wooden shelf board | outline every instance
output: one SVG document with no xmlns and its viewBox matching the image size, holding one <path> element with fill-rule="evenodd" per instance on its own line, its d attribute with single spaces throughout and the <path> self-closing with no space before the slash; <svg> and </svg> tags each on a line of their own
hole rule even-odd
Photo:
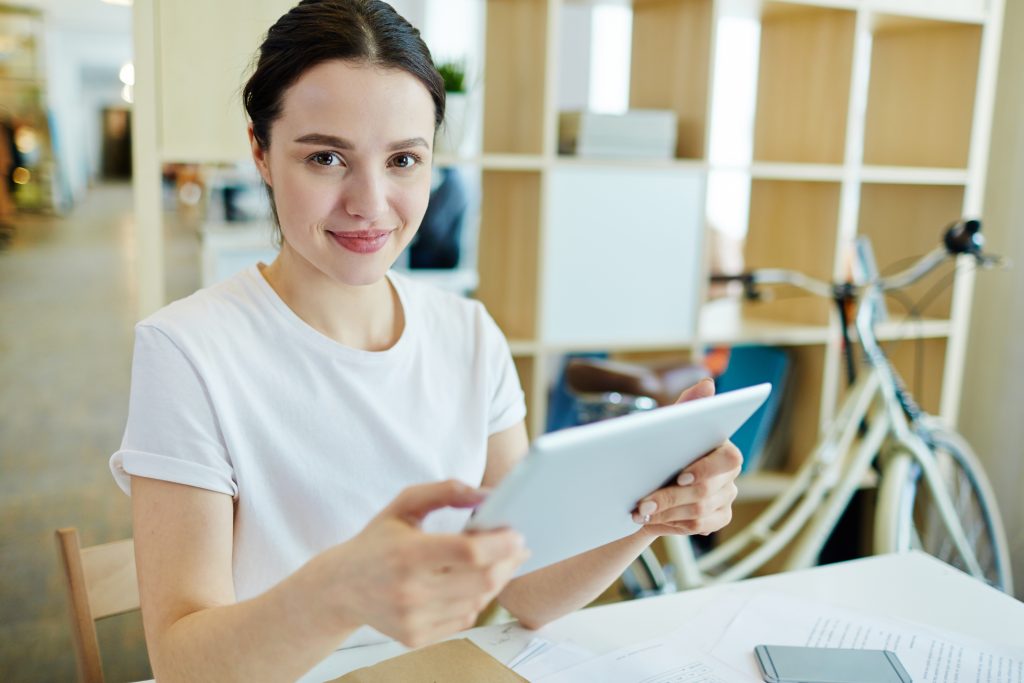
<svg viewBox="0 0 1024 683">
<path fill-rule="evenodd" d="M 765 344 L 787 346 L 826 344 L 832 332 L 827 325 L 807 325 L 773 321 L 748 317 L 743 315 L 741 302 L 736 299 L 727 298 L 708 302 L 701 308 L 698 336 L 702 344 Z"/>
<path fill-rule="evenodd" d="M 786 491 L 793 481 L 794 475 L 780 472 L 760 471 L 754 471 L 741 475 L 737 481 L 738 495 L 736 500 L 740 502 L 767 501 L 774 499 Z M 859 489 L 872 488 L 877 485 L 878 477 L 873 471 L 868 471 L 858 485 Z"/>
<path fill-rule="evenodd" d="M 606 352 L 619 353 L 638 352 L 636 353 L 688 350 L 694 347 L 694 340 L 680 339 L 673 340 L 657 340 L 649 342 L 633 342 L 590 340 L 582 340 L 578 342 L 561 342 L 555 343 L 537 342 L 537 353 L 557 354 L 595 352 Z"/>
<path fill-rule="evenodd" d="M 864 0 L 863 8 L 873 14 L 872 27 L 876 31 L 919 25 L 925 22 L 940 22 L 978 25 L 984 24 L 988 17 L 988 12 L 982 9 L 978 10 L 966 9 L 934 8 L 923 2 L 916 6 L 907 4 L 902 0 Z"/>
</svg>

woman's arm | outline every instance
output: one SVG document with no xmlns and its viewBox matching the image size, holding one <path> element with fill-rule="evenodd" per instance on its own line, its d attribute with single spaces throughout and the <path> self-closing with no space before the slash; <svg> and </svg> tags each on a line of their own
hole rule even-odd
<svg viewBox="0 0 1024 683">
<path fill-rule="evenodd" d="M 360 625 L 369 624 L 410 646 L 418 646 L 471 626 L 480 610 L 495 596 L 524 558 L 520 539 L 512 532 L 448 535 L 424 534 L 418 524 L 429 511 L 446 506 L 470 507 L 479 503 L 482 495 L 470 487 L 452 481 L 407 488 L 352 540 L 328 549 L 260 596 L 236 604 L 232 579 L 233 505 L 230 496 L 167 482 L 133 476 L 132 487 L 135 551 L 146 640 L 155 677 L 163 683 L 178 681 L 293 681 L 329 654 Z"/>
<path fill-rule="evenodd" d="M 331 652 L 358 625 L 324 609 L 324 603 L 315 599 L 316 591 L 306 571 L 300 571 L 258 597 L 236 604 L 232 575 L 233 503 L 229 495 L 152 479 L 132 477 L 132 492 L 135 552 L 146 639 L 155 677 L 160 681 L 191 680 L 294 680 Z"/>
<path fill-rule="evenodd" d="M 590 603 L 602 593 L 656 537 L 668 534 L 706 534 L 725 526 L 731 519 L 731 505 L 736 495 L 735 478 L 739 474 L 742 456 L 732 443 L 727 443 L 694 463 L 681 473 L 677 485 L 663 488 L 645 498 L 638 511 L 645 514 L 653 506 L 647 521 L 635 514 L 634 518 L 640 525 L 637 532 L 627 537 L 512 580 L 498 596 L 499 602 L 526 627 L 534 629 Z M 483 484 L 492 488 L 523 458 L 529 446 L 524 423 L 516 426 L 491 437 L 488 444 L 488 465 Z M 713 384 L 703 382 L 688 390 L 680 398 L 680 402 L 714 394 Z"/>
</svg>

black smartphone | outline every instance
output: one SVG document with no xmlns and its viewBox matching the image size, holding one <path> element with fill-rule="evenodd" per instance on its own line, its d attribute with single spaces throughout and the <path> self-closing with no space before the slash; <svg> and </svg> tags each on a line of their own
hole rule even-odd
<svg viewBox="0 0 1024 683">
<path fill-rule="evenodd" d="M 894 652 L 883 650 L 850 649 L 759 645 L 754 650 L 765 683 L 913 683 L 911 679 Z"/>
</svg>

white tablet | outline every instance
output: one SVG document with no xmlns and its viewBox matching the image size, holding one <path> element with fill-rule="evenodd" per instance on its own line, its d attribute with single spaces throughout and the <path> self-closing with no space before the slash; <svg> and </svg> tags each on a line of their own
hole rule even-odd
<svg viewBox="0 0 1024 683">
<path fill-rule="evenodd" d="M 474 514 L 465 528 L 483 530 L 510 527 L 522 534 L 531 555 L 516 574 L 524 574 L 632 534 L 639 528 L 630 515 L 641 499 L 674 479 L 682 469 L 729 438 L 769 396 L 771 385 L 763 384 L 706 398 L 551 433 L 535 440 L 527 457 L 500 483 Z"/>
</svg>

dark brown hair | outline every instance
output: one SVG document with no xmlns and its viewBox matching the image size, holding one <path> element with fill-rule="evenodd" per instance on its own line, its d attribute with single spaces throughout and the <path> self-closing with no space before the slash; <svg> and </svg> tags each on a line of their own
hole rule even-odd
<svg viewBox="0 0 1024 683">
<path fill-rule="evenodd" d="M 270 127 L 281 114 L 284 94 L 307 70 L 324 62 L 338 60 L 361 62 L 375 67 L 405 71 L 423 83 L 434 102 L 436 131 L 444 119 L 445 103 L 444 83 L 419 32 L 387 3 L 380 0 L 302 0 L 270 28 L 259 50 L 256 68 L 244 87 L 242 96 L 247 115 L 252 122 L 255 139 L 264 150 L 270 149 Z M 268 187 L 277 232 L 276 237 L 280 242 L 280 228 L 272 190 Z"/>
</svg>

